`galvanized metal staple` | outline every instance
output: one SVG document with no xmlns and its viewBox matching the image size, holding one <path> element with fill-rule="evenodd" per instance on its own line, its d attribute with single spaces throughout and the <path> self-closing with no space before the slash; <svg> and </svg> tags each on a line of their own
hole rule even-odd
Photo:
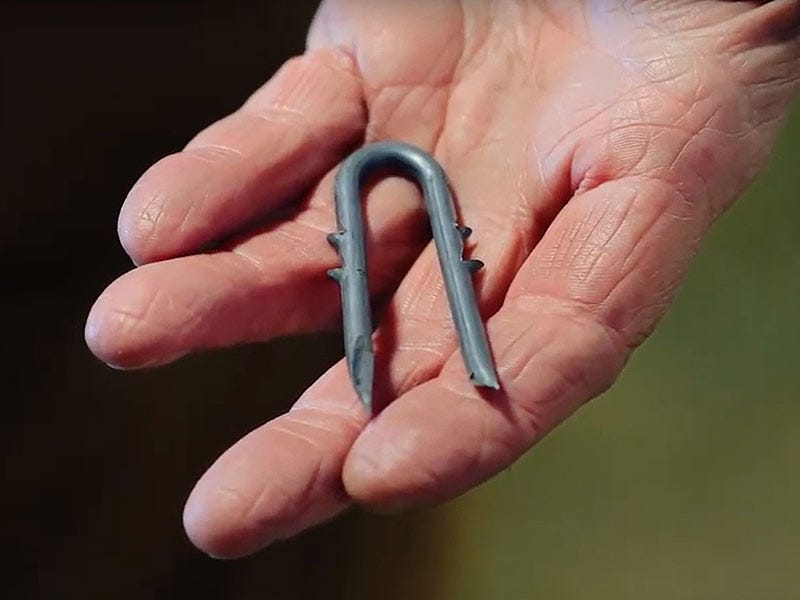
<svg viewBox="0 0 800 600">
<path fill-rule="evenodd" d="M 463 260 L 464 240 L 472 231 L 458 224 L 446 175 L 439 163 L 429 154 L 411 145 L 395 142 L 382 142 L 366 146 L 352 154 L 341 166 L 336 178 L 335 196 L 337 231 L 327 236 L 330 243 L 338 249 L 343 265 L 328 272 L 341 285 L 345 354 L 352 383 L 363 404 L 371 413 L 374 370 L 374 356 L 371 339 L 372 327 L 367 281 L 367 263 L 361 201 L 362 185 L 369 173 L 378 168 L 398 169 L 416 180 L 423 192 L 450 306 L 464 361 L 473 385 L 499 389 L 499 384 L 472 285 L 471 275 L 483 266 L 480 260 Z"/>
</svg>

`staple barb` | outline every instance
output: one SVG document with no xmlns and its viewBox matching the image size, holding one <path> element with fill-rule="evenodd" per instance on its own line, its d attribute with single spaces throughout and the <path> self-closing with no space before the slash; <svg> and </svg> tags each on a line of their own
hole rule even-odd
<svg viewBox="0 0 800 600">
<path fill-rule="evenodd" d="M 330 245 L 335 248 L 338 249 L 341 243 L 342 237 L 340 233 L 335 232 L 327 235 L 327 240 Z"/>
<path fill-rule="evenodd" d="M 344 270 L 341 268 L 332 268 L 327 271 L 327 276 L 334 281 L 341 282 L 343 276 Z"/>
<path fill-rule="evenodd" d="M 467 239 L 472 233 L 473 232 L 471 228 L 466 226 L 457 225 L 457 229 L 461 235 L 462 239 Z"/>
<path fill-rule="evenodd" d="M 339 251 L 343 266 L 328 271 L 328 275 L 341 284 L 345 354 L 351 381 L 363 404 L 371 412 L 374 369 L 374 355 L 371 341 L 372 325 L 366 276 L 367 270 L 364 228 L 360 197 L 363 183 L 370 170 L 388 167 L 396 168 L 413 177 L 422 189 L 452 313 L 469 379 L 476 386 L 499 388 L 499 383 L 472 285 L 470 275 L 484 266 L 478 259 L 463 259 L 464 241 L 472 232 L 471 228 L 457 224 L 452 198 L 444 171 L 432 156 L 417 148 L 403 143 L 383 142 L 367 146 L 353 153 L 342 165 L 337 174 L 335 194 L 337 231 L 328 236 L 328 241 Z"/>
<path fill-rule="evenodd" d="M 463 261 L 467 268 L 469 272 L 473 274 L 475 273 L 484 267 L 483 261 L 476 259 L 469 259 Z"/>
</svg>

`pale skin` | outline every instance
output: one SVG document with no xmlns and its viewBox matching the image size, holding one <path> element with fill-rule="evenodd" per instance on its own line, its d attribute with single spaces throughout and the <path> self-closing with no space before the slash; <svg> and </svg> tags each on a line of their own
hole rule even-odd
<svg viewBox="0 0 800 600">
<path fill-rule="evenodd" d="M 393 178 L 376 185 L 365 201 L 372 289 L 386 307 L 376 333 L 378 401 L 389 405 L 370 421 L 352 389 L 344 362 L 339 362 L 310 387 L 287 413 L 255 429 L 222 455 L 201 478 L 185 505 L 184 524 L 193 543 L 214 557 L 239 557 L 331 518 L 355 503 L 380 510 L 439 502 L 464 492 L 508 466 L 566 417 L 612 384 L 632 351 L 650 334 L 669 304 L 705 232 L 742 191 L 766 160 L 800 81 L 800 0 L 761 2 L 706 1 L 408 0 L 389 2 L 327 0 L 312 25 L 305 55 L 292 59 L 236 112 L 199 133 L 182 152 L 157 162 L 134 184 L 119 218 L 120 239 L 138 267 L 111 284 L 92 309 L 86 328 L 87 343 L 99 358 L 120 369 L 164 364 L 187 353 L 335 327 L 340 314 L 339 288 L 324 275 L 339 260 L 324 238 L 334 227 L 332 177 L 338 163 L 363 141 L 402 140 L 432 152 L 447 170 L 457 199 L 460 221 L 474 229 L 467 251 L 487 264 L 475 282 L 502 388 L 500 392 L 476 391 L 466 378 L 418 191 L 408 182 Z"/>
</svg>

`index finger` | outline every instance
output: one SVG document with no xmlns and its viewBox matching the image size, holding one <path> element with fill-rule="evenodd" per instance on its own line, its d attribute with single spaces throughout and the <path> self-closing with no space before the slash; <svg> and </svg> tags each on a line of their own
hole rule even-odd
<svg viewBox="0 0 800 600">
<path fill-rule="evenodd" d="M 345 150 L 362 138 L 365 122 L 361 83 L 351 58 L 340 50 L 313 50 L 304 55 L 290 60 L 236 112 L 212 125 L 194 138 L 182 152 L 165 157 L 150 168 L 133 187 L 124 204 L 119 219 L 119 235 L 125 249 L 137 264 L 172 258 L 195 251 L 235 232 L 253 220 L 296 197 L 338 162 Z"/>
</svg>

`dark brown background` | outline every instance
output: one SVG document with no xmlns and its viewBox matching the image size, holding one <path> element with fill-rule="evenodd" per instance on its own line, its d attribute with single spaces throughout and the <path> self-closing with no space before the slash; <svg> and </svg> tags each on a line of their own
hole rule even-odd
<svg viewBox="0 0 800 600">
<path fill-rule="evenodd" d="M 183 502 L 197 477 L 223 449 L 249 430 L 285 408 L 340 353 L 337 336 L 282 342 L 189 358 L 170 368 L 131 374 L 115 372 L 96 361 L 83 346 L 83 321 L 94 299 L 111 280 L 132 266 L 116 241 L 116 215 L 128 189 L 142 171 L 161 156 L 177 150 L 200 128 L 234 109 L 288 57 L 301 51 L 315 1 L 250 3 L 170 2 L 149 6 L 133 3 L 19 3 L 2 9 L 3 112 L 3 217 L 0 221 L 4 357 L 3 416 L 0 425 L 3 452 L 2 541 L 10 559 L 3 564 L 3 586 L 15 597 L 113 597 L 286 598 L 339 597 L 348 586 L 352 542 L 359 519 L 351 516 L 247 560 L 223 564 L 205 557 L 187 542 L 180 524 Z"/>
</svg>

